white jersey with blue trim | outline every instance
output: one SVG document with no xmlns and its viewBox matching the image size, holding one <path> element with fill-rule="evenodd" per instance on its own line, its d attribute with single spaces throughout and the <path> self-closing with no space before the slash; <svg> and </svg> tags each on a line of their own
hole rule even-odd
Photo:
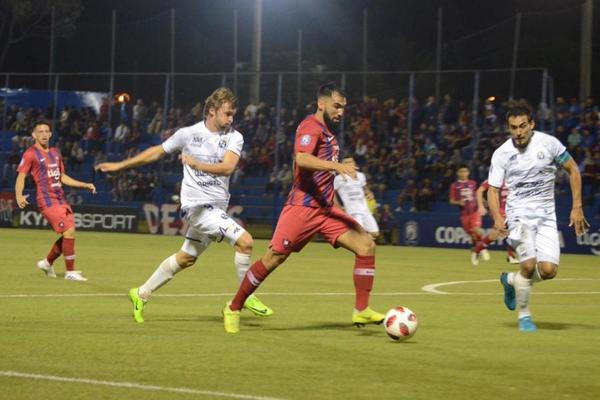
<svg viewBox="0 0 600 400">
<path fill-rule="evenodd" d="M 514 146 L 512 138 L 510 138 L 493 152 L 488 180 L 489 185 L 500 188 L 505 181 L 508 192 L 506 204 L 506 213 L 508 219 L 521 216 L 535 216 L 556 219 L 555 210 L 555 180 L 557 168 L 561 167 L 569 158 L 565 146 L 555 137 L 539 131 L 533 131 L 530 141 L 525 149 L 521 150 Z"/>
<path fill-rule="evenodd" d="M 238 155 L 241 154 L 244 141 L 242 134 L 232 128 L 226 131 L 215 133 L 208 130 L 203 120 L 194 125 L 177 130 L 172 136 L 162 143 L 164 151 L 170 154 L 178 151 L 191 156 L 196 160 L 202 163 L 214 164 L 222 162 L 227 151 L 231 151 Z M 229 187 L 230 176 L 216 175 L 194 169 L 187 165 L 183 165 L 183 178 L 181 186 L 181 203 L 183 209 L 194 206 L 210 204 L 226 210 L 230 198 Z"/>
</svg>

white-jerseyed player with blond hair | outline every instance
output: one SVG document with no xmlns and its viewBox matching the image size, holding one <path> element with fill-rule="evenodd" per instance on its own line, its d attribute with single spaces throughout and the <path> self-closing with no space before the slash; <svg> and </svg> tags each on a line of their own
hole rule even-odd
<svg viewBox="0 0 600 400">
<path fill-rule="evenodd" d="M 561 142 L 553 136 L 533 130 L 535 124 L 531 117 L 531 111 L 524 107 L 514 107 L 507 112 L 508 127 L 511 137 L 493 153 L 488 180 L 488 205 L 494 221 L 494 228 L 500 236 L 508 236 L 508 242 L 517 251 L 520 262 L 520 271 L 515 273 L 501 273 L 500 280 L 504 290 L 504 301 L 507 308 L 513 310 L 518 307 L 519 330 L 523 332 L 535 332 L 537 328 L 532 319 L 529 307 L 529 299 L 533 283 L 554 278 L 557 274 L 560 252 L 559 238 L 556 220 L 554 192 L 554 185 L 557 168 L 563 168 L 569 173 L 572 196 L 572 209 L 570 215 L 570 226 L 574 226 L 577 235 L 583 235 L 588 225 L 583 213 L 581 195 L 581 177 L 577 165 Z M 499 191 L 504 181 L 509 190 L 506 202 L 506 220 L 501 214 L 499 204 Z"/>
<path fill-rule="evenodd" d="M 368 206 L 367 199 L 371 198 L 374 196 L 371 190 L 368 188 L 365 175 L 361 172 L 357 172 L 356 179 L 338 174 L 334 180 L 334 189 L 337 195 L 340 199 L 346 212 L 351 216 L 375 239 L 379 236 L 379 227 Z M 352 156 L 345 156 L 341 162 L 356 168 L 356 164 Z M 339 206 L 338 200 L 334 196 L 334 203 Z"/>
<path fill-rule="evenodd" d="M 144 322 L 143 310 L 152 293 L 172 279 L 175 274 L 193 265 L 199 255 L 203 253 L 211 243 L 225 241 L 235 248 L 235 264 L 239 281 L 243 279 L 250 265 L 253 243 L 253 238 L 248 232 L 227 215 L 227 209 L 230 196 L 229 189 L 229 178 L 238 164 L 244 141 L 242 134 L 232 128 L 233 118 L 237 109 L 237 98 L 228 88 L 218 88 L 207 98 L 204 109 L 205 119 L 197 124 L 179 129 L 168 139 L 160 145 L 154 146 L 131 158 L 118 162 L 108 162 L 97 165 L 96 169 L 105 172 L 111 172 L 141 166 L 157 161 L 165 156 L 178 151 L 182 153 L 183 177 L 181 188 L 181 203 L 182 215 L 189 224 L 184 243 L 179 251 L 165 259 L 142 286 L 130 290 L 129 295 L 134 307 L 133 315 L 135 320 L 140 323 Z M 254 296 L 248 299 L 243 306 L 257 315 L 268 316 L 273 312 Z"/>
</svg>

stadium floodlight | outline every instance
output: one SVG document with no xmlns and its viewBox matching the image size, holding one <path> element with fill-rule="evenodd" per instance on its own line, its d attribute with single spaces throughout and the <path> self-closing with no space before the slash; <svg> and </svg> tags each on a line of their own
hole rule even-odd
<svg viewBox="0 0 600 400">
<path fill-rule="evenodd" d="M 128 103 L 130 100 L 130 96 L 128 93 L 124 92 L 120 93 L 117 93 L 115 96 L 115 101 L 118 103 Z"/>
</svg>

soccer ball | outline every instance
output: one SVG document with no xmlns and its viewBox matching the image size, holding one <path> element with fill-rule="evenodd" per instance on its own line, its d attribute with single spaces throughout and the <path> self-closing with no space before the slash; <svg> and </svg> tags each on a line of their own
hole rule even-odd
<svg viewBox="0 0 600 400">
<path fill-rule="evenodd" d="M 388 311 L 384 320 L 384 328 L 389 337 L 397 341 L 401 341 L 406 340 L 413 336 L 417 330 L 418 324 L 417 318 L 415 313 L 406 307 L 399 306 L 394 308 L 393 308 Z"/>
</svg>

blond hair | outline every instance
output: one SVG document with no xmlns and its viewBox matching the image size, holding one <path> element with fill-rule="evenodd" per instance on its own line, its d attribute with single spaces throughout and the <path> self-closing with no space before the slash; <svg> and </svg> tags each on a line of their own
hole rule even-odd
<svg viewBox="0 0 600 400">
<path fill-rule="evenodd" d="M 237 108 L 238 99 L 230 89 L 223 87 L 218 88 L 206 99 L 203 111 L 204 116 L 208 117 L 210 108 L 217 110 L 225 103 L 230 103 L 232 108 Z"/>
</svg>

